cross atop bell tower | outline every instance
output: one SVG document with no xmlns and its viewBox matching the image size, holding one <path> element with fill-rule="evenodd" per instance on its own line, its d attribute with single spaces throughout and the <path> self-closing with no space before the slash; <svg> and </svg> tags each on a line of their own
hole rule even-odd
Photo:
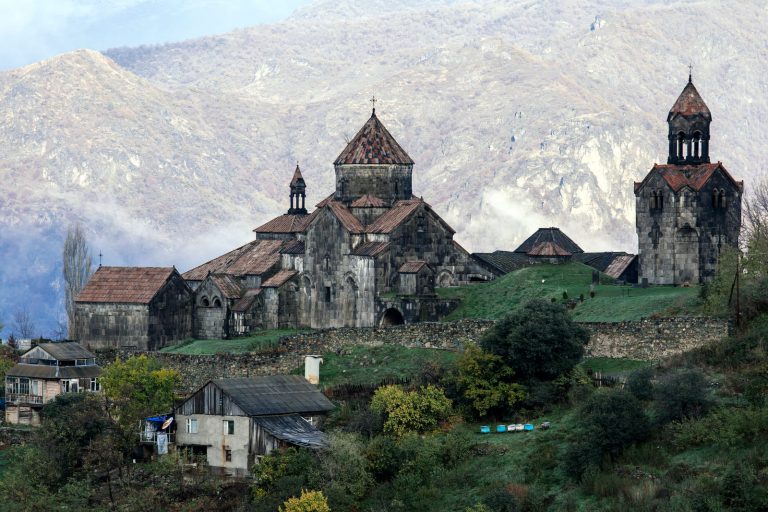
<svg viewBox="0 0 768 512">
<path fill-rule="evenodd" d="M 668 164 L 687 165 L 696 165 L 710 162 L 709 149 L 711 113 L 692 82 L 692 65 L 689 65 L 689 80 L 668 115 L 669 133 L 668 131 L 669 149 Z"/>
</svg>

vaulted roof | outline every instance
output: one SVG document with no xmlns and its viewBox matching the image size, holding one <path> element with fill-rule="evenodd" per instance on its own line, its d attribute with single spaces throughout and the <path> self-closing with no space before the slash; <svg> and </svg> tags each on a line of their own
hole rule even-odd
<svg viewBox="0 0 768 512">
<path fill-rule="evenodd" d="M 675 115 L 691 116 L 696 115 L 702 115 L 707 119 L 711 120 L 711 113 L 690 79 L 687 84 L 669 112 L 668 121 Z"/>
<path fill-rule="evenodd" d="M 729 182 L 730 181 L 737 190 L 743 191 L 743 181 L 737 182 L 724 167 L 720 161 L 716 163 L 711 163 L 692 165 L 662 164 L 655 164 L 649 173 L 642 182 L 635 182 L 634 187 L 636 195 L 654 173 L 659 174 L 674 192 L 678 192 L 684 187 L 688 187 L 695 191 L 701 190 L 711 178 L 715 172 L 719 170 Z"/>
<path fill-rule="evenodd" d="M 358 164 L 400 164 L 413 165 L 413 161 L 401 147 L 376 116 L 375 108 L 370 118 L 348 144 L 335 161 L 333 165 Z"/>
<path fill-rule="evenodd" d="M 537 256 L 560 255 L 575 254 L 584 252 L 575 242 L 566 235 L 557 227 L 551 227 L 549 228 L 541 228 L 522 243 L 514 252 Z"/>
<path fill-rule="evenodd" d="M 173 267 L 110 267 L 102 266 L 93 274 L 86 285 L 77 296 L 76 302 L 118 303 L 149 304 L 155 296 L 176 271 Z"/>
</svg>

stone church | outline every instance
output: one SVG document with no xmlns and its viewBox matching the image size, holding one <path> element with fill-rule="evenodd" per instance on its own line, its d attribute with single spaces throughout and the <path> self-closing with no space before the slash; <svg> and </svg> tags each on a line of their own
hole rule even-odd
<svg viewBox="0 0 768 512">
<path fill-rule="evenodd" d="M 672 284 L 676 285 L 706 283 L 714 277 L 720 252 L 724 246 L 737 247 L 741 222 L 741 205 L 744 183 L 734 179 L 721 162 L 711 163 L 709 153 L 711 113 L 690 79 L 668 114 L 669 155 L 666 164 L 656 164 L 642 181 L 634 184 L 636 200 L 636 228 L 639 241 L 639 280 L 654 284 Z"/>
<path fill-rule="evenodd" d="M 287 212 L 256 228 L 254 241 L 184 273 L 183 278 L 194 291 L 194 333 L 197 338 L 216 338 L 237 335 L 264 328 L 305 327 L 360 327 L 438 319 L 452 307 L 452 303 L 438 300 L 434 288 L 492 278 L 453 238 L 455 232 L 422 198 L 414 196 L 412 190 L 413 161 L 380 121 L 374 109 L 371 116 L 334 162 L 336 189 L 309 213 L 305 203 L 307 186 L 298 164 L 289 183 L 289 202 Z"/>
</svg>

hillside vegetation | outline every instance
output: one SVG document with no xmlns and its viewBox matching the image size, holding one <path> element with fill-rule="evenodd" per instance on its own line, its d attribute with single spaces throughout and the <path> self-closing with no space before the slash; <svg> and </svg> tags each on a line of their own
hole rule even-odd
<svg viewBox="0 0 768 512">
<path fill-rule="evenodd" d="M 578 302 L 572 312 L 573 319 L 584 322 L 614 322 L 634 320 L 655 315 L 694 315 L 700 313 L 698 286 L 689 288 L 666 286 L 653 286 L 645 289 L 629 285 L 619 286 L 613 284 L 613 279 L 606 275 L 601 275 L 601 283 L 594 288 L 595 297 L 589 296 L 593 269 L 581 263 L 571 263 L 563 265 L 537 265 L 520 269 L 488 283 L 482 283 L 459 287 L 438 289 L 438 295 L 442 298 L 461 298 L 461 305 L 444 320 L 448 321 L 463 318 L 481 318 L 498 320 L 530 299 L 539 298 L 561 302 L 566 294 L 568 299 L 579 299 L 582 295 L 585 300 Z"/>
</svg>

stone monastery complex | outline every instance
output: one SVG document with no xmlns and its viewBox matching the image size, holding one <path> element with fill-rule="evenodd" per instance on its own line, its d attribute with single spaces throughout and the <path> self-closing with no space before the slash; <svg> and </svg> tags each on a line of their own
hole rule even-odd
<svg viewBox="0 0 768 512">
<path fill-rule="evenodd" d="M 738 244 L 743 182 L 736 182 L 721 163 L 710 163 L 709 150 L 711 113 L 690 80 L 668 114 L 669 155 L 666 165 L 655 164 L 643 181 L 634 184 L 639 255 L 616 253 L 586 253 L 556 227 L 539 230 L 514 251 L 471 255 L 453 239 L 455 231 L 421 198 L 412 195 L 413 161 L 374 113 L 334 161 L 336 190 L 309 212 L 305 206 L 306 185 L 298 165 L 290 181 L 290 202 L 287 212 L 254 229 L 256 240 L 181 274 L 173 268 L 100 267 L 76 299 L 75 337 L 90 348 L 129 347 L 151 351 L 190 337 L 218 339 L 269 328 L 304 327 L 364 327 L 436 320 L 455 307 L 455 303 L 438 299 L 434 289 L 492 279 L 520 267 L 543 262 L 581 261 L 622 281 L 672 285 L 695 284 L 712 280 L 721 248 Z"/>
</svg>

